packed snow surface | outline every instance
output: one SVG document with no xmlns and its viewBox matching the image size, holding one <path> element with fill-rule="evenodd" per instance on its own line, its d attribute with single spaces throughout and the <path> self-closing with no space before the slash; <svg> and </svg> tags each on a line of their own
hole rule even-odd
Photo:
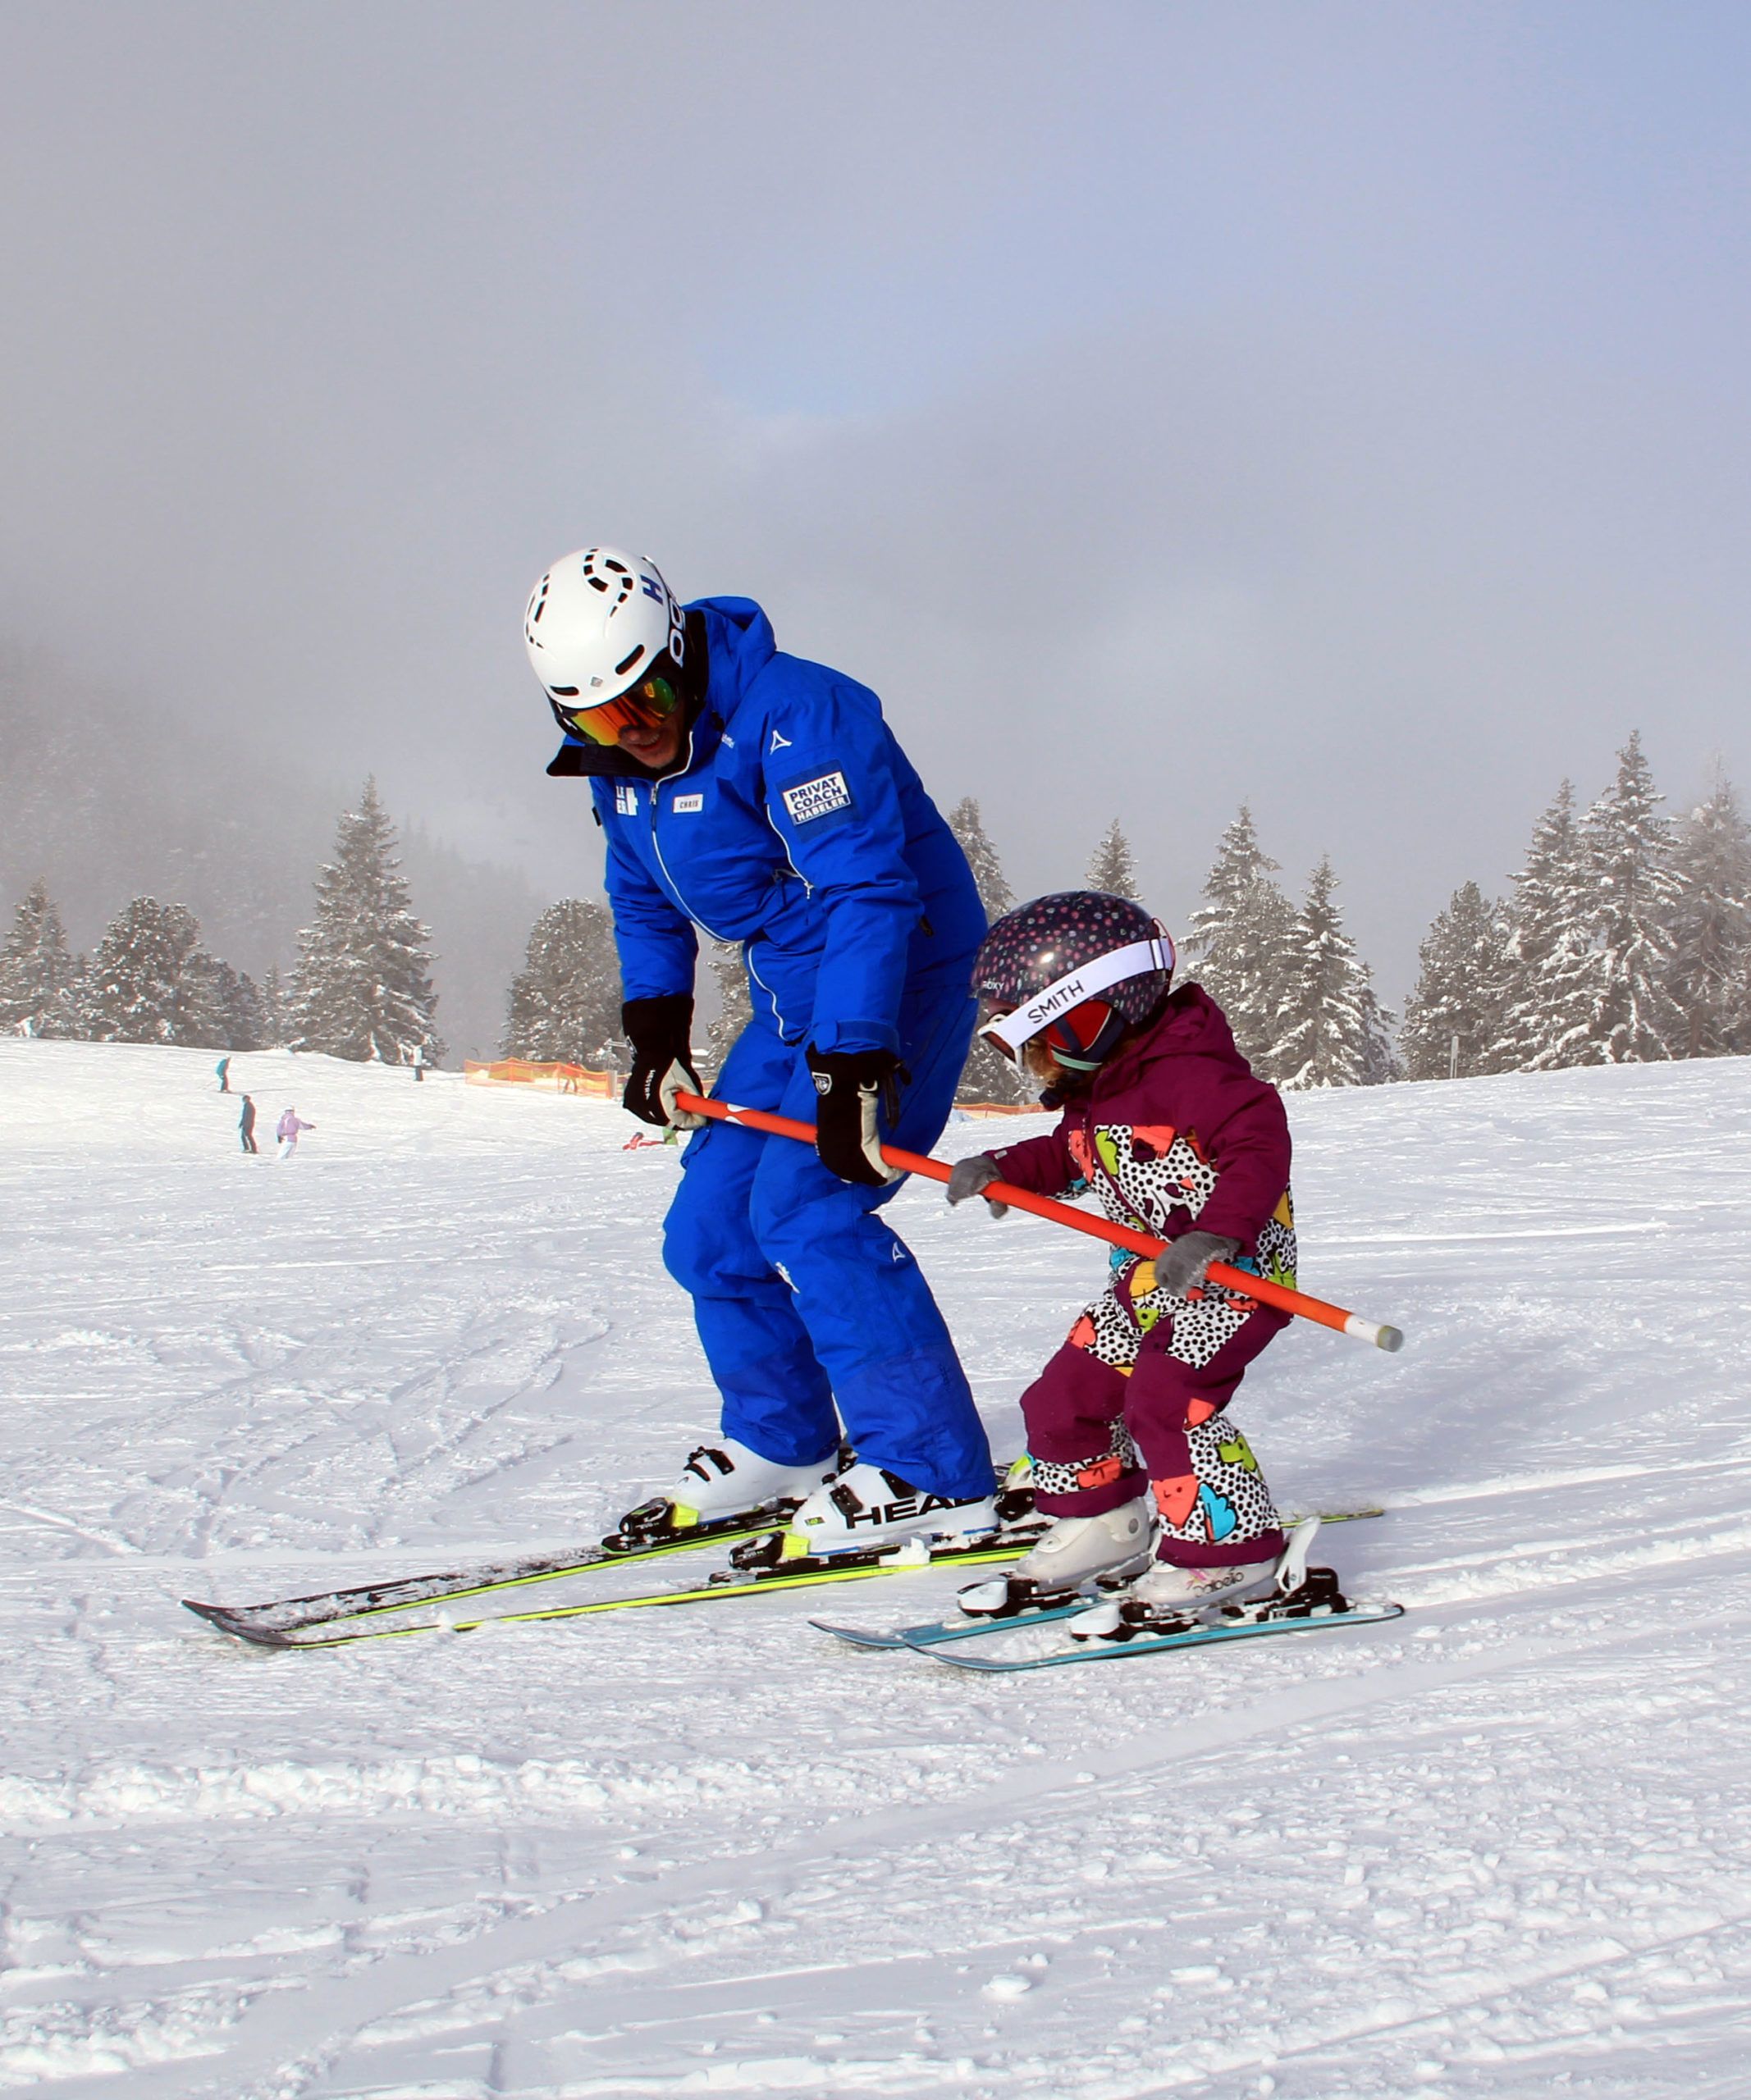
<svg viewBox="0 0 1751 2100">
<path fill-rule="evenodd" d="M 243 1157 L 208 1056 L 171 1049 L 0 1043 L 1 1583 L 7 1657 L 0 2090 L 160 2098 L 916 2094 L 1136 2100 L 1145 2095 L 1720 2097 L 1751 2093 L 1751 1530 L 1745 1367 L 1751 1357 L 1751 1061 L 1408 1086 L 1294 1099 L 1305 1286 L 1407 1331 L 1397 1358 L 1298 1326 L 1255 1371 L 1237 1411 L 1286 1505 L 1385 1509 L 1322 1541 L 1353 1591 L 1406 1605 L 1394 1625 L 1008 1678 L 965 1678 L 921 1656 L 854 1653 L 808 1627 L 811 1614 L 880 1624 L 934 1616 L 954 1586 L 941 1570 L 825 1591 L 297 1655 L 244 1649 L 180 1609 L 183 1595 L 243 1601 L 589 1539 L 674 1472 L 714 1413 L 685 1302 L 661 1271 L 658 1229 L 677 1163 L 612 1106 L 277 1055 L 234 1060 L 268 1128 L 288 1102 L 315 1126 L 292 1161 Z M 999 1224 L 912 1185 L 891 1210 L 939 1290 L 1001 1450 L 1019 1448 L 1017 1395 L 1100 1281 L 1100 1249 L 1022 1216 Z M 604 1577 L 681 1582 L 697 1559 Z M 958 1123 L 941 1149 L 979 1150 L 993 1126 Z"/>
</svg>

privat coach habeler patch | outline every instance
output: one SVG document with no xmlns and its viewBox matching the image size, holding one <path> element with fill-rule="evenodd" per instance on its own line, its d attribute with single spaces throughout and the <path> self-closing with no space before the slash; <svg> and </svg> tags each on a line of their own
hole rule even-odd
<svg viewBox="0 0 1751 2100">
<path fill-rule="evenodd" d="M 852 795 L 843 771 L 833 770 L 780 788 L 780 796 L 792 823 L 798 827 L 852 807 Z"/>
</svg>

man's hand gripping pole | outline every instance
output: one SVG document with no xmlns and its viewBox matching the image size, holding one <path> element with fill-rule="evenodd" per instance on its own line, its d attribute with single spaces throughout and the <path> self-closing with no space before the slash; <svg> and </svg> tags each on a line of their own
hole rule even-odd
<svg viewBox="0 0 1751 2100">
<path fill-rule="evenodd" d="M 1276 1308 L 1394 1353 L 1402 1348 L 1405 1336 L 1397 1327 L 1367 1320 L 1360 1315 L 1225 1263 L 1214 1262 L 1208 1270 L 1209 1279 Z M 978 1192 L 985 1199 L 1026 1212 L 1151 1259 L 1164 1252 L 1168 1243 L 1138 1230 L 1089 1215 L 1061 1202 L 996 1180 Z M 736 1106 L 682 1090 L 675 1096 L 680 1107 L 716 1121 L 734 1121 L 751 1128 L 814 1145 L 817 1136 L 813 1125 L 757 1109 Z M 953 1171 L 946 1162 L 884 1144 L 881 1156 L 894 1169 L 946 1184 Z"/>
</svg>

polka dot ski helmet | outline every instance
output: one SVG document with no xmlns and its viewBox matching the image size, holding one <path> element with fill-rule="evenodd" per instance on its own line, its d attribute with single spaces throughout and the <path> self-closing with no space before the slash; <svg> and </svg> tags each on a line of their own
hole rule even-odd
<svg viewBox="0 0 1751 2100">
<path fill-rule="evenodd" d="M 1043 1034 L 1056 1063 L 1072 1071 L 1092 1071 L 1111 1053 L 1128 1026 L 1150 1019 L 1170 989 L 1175 957 L 1172 940 L 1157 920 L 1132 900 L 1104 892 L 1085 890 L 1049 894 L 1015 909 L 990 928 L 976 961 L 973 988 L 991 1016 L 980 1032 L 1012 1059 L 1028 1040 Z"/>
</svg>

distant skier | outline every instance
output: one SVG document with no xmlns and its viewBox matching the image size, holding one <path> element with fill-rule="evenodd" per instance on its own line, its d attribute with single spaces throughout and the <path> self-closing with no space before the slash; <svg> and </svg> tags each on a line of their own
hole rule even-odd
<svg viewBox="0 0 1751 2100">
<path fill-rule="evenodd" d="M 299 1135 L 302 1131 L 315 1129 L 315 1125 L 300 1120 L 292 1107 L 289 1107 L 283 1111 L 276 1127 L 276 1136 L 278 1142 L 277 1159 L 288 1159 L 296 1151 Z"/>
<path fill-rule="evenodd" d="M 1035 899 L 993 925 L 981 951 L 974 983 L 990 1012 L 985 1036 L 1048 1084 L 1045 1101 L 1065 1111 L 1055 1131 L 959 1162 L 947 1188 L 957 1204 L 999 1179 L 1040 1194 L 1092 1188 L 1108 1215 L 1172 1243 L 1155 1263 L 1116 1254 L 1108 1282 L 1022 1400 L 1037 1508 L 1058 1521 L 1008 1577 L 962 1592 L 964 1609 L 999 1610 L 1017 1582 L 1032 1596 L 1073 1591 L 1098 1573 L 1141 1575 L 1131 1594 L 1155 1605 L 1195 1607 L 1214 1597 L 1246 1598 L 1270 1587 L 1287 1545 L 1270 1494 L 1246 1438 L 1224 1413 L 1247 1367 L 1289 1317 L 1204 1277 L 1214 1260 L 1294 1286 L 1296 1244 L 1289 1185 L 1291 1140 L 1281 1097 L 1240 1055 L 1222 1011 L 1196 984 L 1172 991 L 1173 944 L 1157 922 L 1133 902 L 1096 892 L 1072 892 Z"/>
<path fill-rule="evenodd" d="M 601 826 L 633 1066 L 624 1105 L 656 1128 L 697 1128 L 665 1224 L 665 1266 L 693 1297 L 697 1327 L 721 1399 L 720 1428 L 703 1436 L 665 1496 L 636 1513 L 642 1527 L 743 1520 L 798 1503 L 791 1543 L 810 1553 L 842 1551 L 921 1532 L 964 1536 L 997 1524 L 990 1449 L 947 1328 L 913 1256 L 876 1214 L 898 1184 L 880 1158 L 880 1139 L 926 1151 L 945 1123 L 976 1017 L 967 980 L 985 920 L 965 856 L 884 720 L 876 696 L 840 672 L 781 652 L 761 606 L 736 596 L 679 605 L 657 568 L 641 557 L 597 546 L 556 561 L 529 598 L 523 630 L 532 665 L 566 738 L 548 772 L 588 778 Z M 699 926 L 744 944 L 754 1011 L 717 1075 L 715 1093 L 816 1124 L 815 1148 L 701 1119 L 674 1098 L 701 1089 L 689 1048 Z M 841 1419 L 858 1462 L 838 1472 Z"/>
<path fill-rule="evenodd" d="M 423 1050 L 417 1050 L 413 1062 L 413 1075 L 416 1083 L 423 1082 L 425 1074 Z"/>
<path fill-rule="evenodd" d="M 242 1152 L 254 1156 L 258 1151 L 254 1135 L 257 1112 L 252 1098 L 246 1093 L 241 1097 L 241 1109 L 238 1125 Z"/>
<path fill-rule="evenodd" d="M 218 1084 L 217 1090 L 223 1093 L 230 1092 L 228 1074 L 231 1060 L 229 1056 L 221 1057 L 215 1067 Z"/>
</svg>

